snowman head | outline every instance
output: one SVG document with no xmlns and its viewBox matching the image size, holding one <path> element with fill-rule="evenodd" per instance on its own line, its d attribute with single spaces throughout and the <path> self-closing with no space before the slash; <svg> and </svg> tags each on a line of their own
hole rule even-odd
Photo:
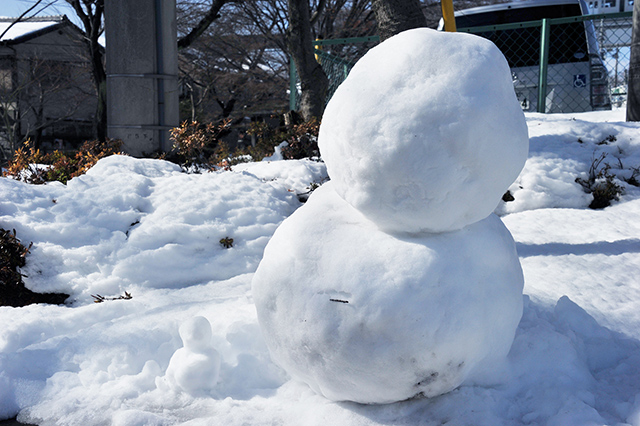
<svg viewBox="0 0 640 426">
<path fill-rule="evenodd" d="M 212 330 L 209 322 L 204 316 L 197 316 L 188 320 L 181 325 L 179 329 L 179 333 L 185 348 L 195 352 L 199 352 L 207 348 L 211 347 L 212 339 Z"/>
<path fill-rule="evenodd" d="M 347 78 L 338 88 L 326 108 L 320 129 L 318 142 L 321 154 L 337 193 L 386 232 L 443 232 L 457 230 L 483 219 L 493 212 L 503 195 L 521 171 L 528 154 L 528 131 L 524 115 L 515 94 L 508 63 L 498 48 L 489 40 L 469 34 L 439 32 L 424 27 L 400 33 L 370 50 L 354 67 Z"/>
</svg>

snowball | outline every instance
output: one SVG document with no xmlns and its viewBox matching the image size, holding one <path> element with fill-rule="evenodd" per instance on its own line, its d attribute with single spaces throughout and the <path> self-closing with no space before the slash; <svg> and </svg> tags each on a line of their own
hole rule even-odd
<svg viewBox="0 0 640 426">
<path fill-rule="evenodd" d="M 201 316 L 197 316 L 182 324 L 179 330 L 180 336 L 183 342 L 183 347 L 177 350 L 171 358 L 164 379 L 172 387 L 192 395 L 196 395 L 210 391 L 215 386 L 218 379 L 220 368 L 220 356 L 213 346 L 211 325 L 207 319 Z"/>
<path fill-rule="evenodd" d="M 524 116 L 514 93 L 510 69 L 501 52 L 488 40 L 469 34 L 447 33 L 421 28 L 400 33 L 370 50 L 355 66 L 348 77 L 339 87 L 326 108 L 319 133 L 319 147 L 336 190 L 342 197 L 376 223 L 382 230 L 416 232 L 421 231 L 438 232 L 458 229 L 484 218 L 492 212 L 509 186 L 517 177 L 527 158 L 528 134 Z"/>
<path fill-rule="evenodd" d="M 252 282 L 253 295 L 262 331 L 274 360 L 295 378 L 305 382 L 315 391 L 332 400 L 348 400 L 364 403 L 385 403 L 402 400 L 421 394 L 432 397 L 452 390 L 478 369 L 503 361 L 510 348 L 522 311 L 523 277 L 512 236 L 495 214 L 461 230 L 448 233 L 399 236 L 385 233 L 338 195 L 330 182 L 315 191 L 307 203 L 282 223 L 270 241 Z"/>
</svg>

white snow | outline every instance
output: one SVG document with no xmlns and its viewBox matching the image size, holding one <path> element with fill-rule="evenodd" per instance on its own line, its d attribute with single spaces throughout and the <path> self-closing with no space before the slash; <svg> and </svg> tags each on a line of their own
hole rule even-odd
<svg viewBox="0 0 640 426">
<path fill-rule="evenodd" d="M 183 348 L 178 349 L 171 357 L 165 376 L 156 380 L 156 385 L 161 389 L 166 386 L 196 396 L 200 394 L 206 395 L 214 388 L 218 380 L 221 360 L 219 354 L 213 345 L 211 325 L 205 317 L 197 316 L 188 320 L 180 326 L 179 333 L 183 343 Z"/>
<path fill-rule="evenodd" d="M 377 224 L 382 230 L 400 232 L 438 232 L 456 230 L 485 218 L 495 209 L 504 193 L 518 175 L 527 157 L 528 141 L 525 119 L 514 93 L 511 72 L 503 55 L 490 41 L 470 34 L 448 33 L 423 28 L 403 32 L 374 47 L 356 64 L 346 80 L 339 87 L 327 106 L 320 129 L 319 147 L 338 194 Z"/>
<path fill-rule="evenodd" d="M 0 22 L 0 34 L 4 33 L 5 30 L 9 29 L 0 40 L 1 41 L 5 41 L 12 40 L 17 38 L 46 28 L 60 23 L 59 18 L 58 20 L 46 21 L 27 21 L 19 22 L 8 28 L 13 22 Z"/>
<path fill-rule="evenodd" d="M 431 397 L 450 391 L 461 384 L 468 375 L 480 370 L 486 378 L 487 371 L 504 363 L 522 313 L 522 272 L 511 236 L 498 217 L 492 215 L 461 230 L 447 233 L 414 235 L 400 238 L 383 232 L 337 194 L 331 181 L 315 191 L 305 205 L 283 222 L 270 241 L 253 280 L 253 296 L 264 337 L 275 361 L 294 377 L 309 384 L 312 389 L 332 400 L 346 400 L 364 403 L 386 403 L 405 400 L 419 394 Z"/>
<path fill-rule="evenodd" d="M 271 361 L 257 321 L 250 284 L 264 247 L 278 225 L 300 205 L 295 196 L 313 181 L 326 178 L 314 164 L 298 161 L 273 161 L 259 166 L 269 168 L 253 172 L 254 163 L 239 171 L 186 176 L 164 161 L 112 157 L 100 161 L 95 171 L 68 183 L 33 186 L 0 177 L 0 227 L 15 230 L 24 243 L 35 242 L 25 271 L 27 285 L 36 290 L 63 290 L 72 294 L 75 302 L 67 306 L 34 305 L 22 308 L 0 307 L 0 418 L 14 417 L 42 425 L 110 424 L 115 425 L 390 425 L 640 425 L 640 191 L 629 184 L 619 202 L 601 211 L 588 210 L 589 197 L 585 197 L 570 171 L 586 177 L 594 153 L 609 152 L 612 171 L 620 174 L 640 165 L 640 124 L 624 123 L 624 111 L 566 115 L 526 115 L 532 142 L 529 160 L 513 188 L 514 202 L 500 204 L 498 211 L 515 240 L 525 278 L 523 315 L 506 362 L 488 377 L 478 377 L 439 397 L 382 405 L 330 402 L 300 382 L 293 381 Z M 197 395 L 157 386 L 175 353 L 184 347 L 179 328 L 199 315 L 207 319 L 212 329 L 211 345 L 221 356 L 218 383 Z M 133 299 L 93 303 L 92 294 L 114 297 L 130 291 Z M 226 250 L 217 242 L 226 235 L 234 239 L 234 246 Z M 611 133 L 618 139 L 607 145 L 597 145 Z"/>
<path fill-rule="evenodd" d="M 512 237 L 499 218 L 492 213 L 507 188 L 518 175 L 526 159 L 528 139 L 524 115 L 516 101 L 506 60 L 494 45 L 479 37 L 418 29 L 404 32 L 371 49 L 330 100 L 320 131 L 320 150 L 332 181 L 316 191 L 304 206 L 285 220 L 272 237 L 252 281 L 252 291 L 262 333 L 274 361 L 289 374 L 331 400 L 375 404 L 397 402 L 420 396 L 433 397 L 452 391 L 471 376 L 491 377 L 496 367 L 504 364 L 522 315 L 523 275 Z M 456 45 L 455 54 L 442 47 Z M 474 136 L 491 129 L 492 135 Z"/>
</svg>

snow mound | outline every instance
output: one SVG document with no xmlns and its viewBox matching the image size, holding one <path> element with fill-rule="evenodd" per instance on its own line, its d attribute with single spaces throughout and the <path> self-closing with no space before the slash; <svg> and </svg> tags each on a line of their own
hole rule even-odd
<svg viewBox="0 0 640 426">
<path fill-rule="evenodd" d="M 340 197 L 329 182 L 314 192 L 306 204 L 282 223 L 268 244 L 262 261 L 253 278 L 252 288 L 261 327 L 274 360 L 296 379 L 306 382 L 313 390 L 332 400 L 348 400 L 365 403 L 385 403 L 407 399 L 417 395 L 434 396 L 447 392 L 458 386 L 470 375 L 503 361 L 509 350 L 522 312 L 523 277 L 512 237 L 497 216 L 492 215 L 459 231 L 442 234 L 427 234 L 401 238 L 384 232 Z"/>
<path fill-rule="evenodd" d="M 123 155 L 112 155 L 98 161 L 95 165 L 88 170 L 86 174 L 96 178 L 101 177 L 105 178 L 115 174 L 134 174 L 149 177 L 160 177 L 181 172 L 180 167 L 176 164 L 167 161 L 144 158 L 140 159 Z"/>
<path fill-rule="evenodd" d="M 141 288 L 179 288 L 215 280 L 224 280 L 240 274 L 253 272 L 258 264 L 268 240 L 282 220 L 301 205 L 284 181 L 303 186 L 294 176 L 286 180 L 275 171 L 270 171 L 274 181 L 268 181 L 244 171 L 197 174 L 182 174 L 179 167 L 169 162 L 115 155 L 100 160 L 84 175 L 71 179 L 66 186 L 58 182 L 36 186 L 8 179 L 0 179 L 0 224 L 7 229 L 15 228 L 23 242 L 33 242 L 32 257 L 23 271 L 27 287 L 37 292 L 63 292 L 71 295 L 76 302 L 93 302 L 92 294 L 118 295 L 125 291 L 136 292 Z M 305 172 L 305 181 L 314 175 L 305 166 L 293 160 L 281 172 L 293 175 Z M 233 238 L 233 246 L 227 249 L 219 243 L 225 237 Z"/>
<path fill-rule="evenodd" d="M 430 29 L 415 29 L 398 34 L 372 49 L 359 61 L 331 99 L 324 114 L 319 135 L 319 147 L 337 193 L 386 231 L 413 232 L 438 232 L 456 230 L 486 217 L 496 208 L 502 196 L 521 171 L 528 153 L 528 133 L 523 113 L 514 94 L 510 70 L 504 56 L 490 41 L 468 34 L 438 32 Z"/>
</svg>

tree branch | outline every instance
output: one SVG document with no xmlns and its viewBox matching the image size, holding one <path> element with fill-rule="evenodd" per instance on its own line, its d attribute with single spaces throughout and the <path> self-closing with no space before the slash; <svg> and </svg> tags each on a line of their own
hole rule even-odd
<svg viewBox="0 0 640 426">
<path fill-rule="evenodd" d="M 219 12 L 222 6 L 231 0 L 214 0 L 208 12 L 189 33 L 182 37 L 178 41 L 178 49 L 182 49 L 191 45 L 199 36 L 203 34 L 213 21 L 219 18 Z"/>
<path fill-rule="evenodd" d="M 21 21 L 25 16 L 39 5 L 42 1 L 43 0 L 37 0 L 37 2 L 30 7 L 24 12 L 6 28 L 0 35 L 0 40 L 16 23 L 21 22 Z"/>
<path fill-rule="evenodd" d="M 313 26 L 316 22 L 322 13 L 326 5 L 326 0 L 319 0 L 318 5 L 311 18 L 310 19 L 310 24 Z"/>
</svg>

